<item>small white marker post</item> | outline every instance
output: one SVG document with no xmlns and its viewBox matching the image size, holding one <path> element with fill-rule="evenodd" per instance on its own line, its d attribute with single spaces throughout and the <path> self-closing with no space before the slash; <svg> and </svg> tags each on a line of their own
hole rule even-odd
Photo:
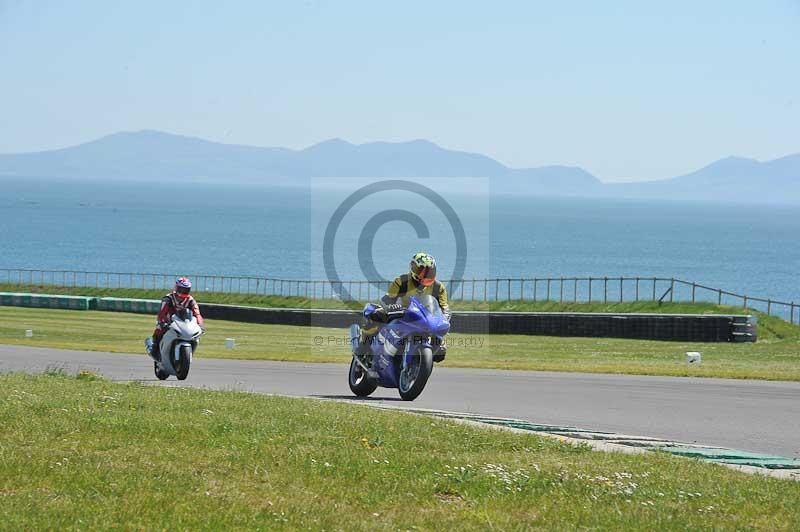
<svg viewBox="0 0 800 532">
<path fill-rule="evenodd" d="M 31 329 L 29 329 L 25 331 L 25 337 L 28 338 L 32 338 L 33 336 L 33 330 Z"/>
<path fill-rule="evenodd" d="M 691 352 L 686 352 L 686 357 L 687 363 L 692 364 L 700 364 L 702 356 L 700 352 L 689 351 Z"/>
<path fill-rule="evenodd" d="M 236 344 L 235 338 L 226 338 L 225 343 L 226 350 L 227 349 L 234 349 Z"/>
</svg>

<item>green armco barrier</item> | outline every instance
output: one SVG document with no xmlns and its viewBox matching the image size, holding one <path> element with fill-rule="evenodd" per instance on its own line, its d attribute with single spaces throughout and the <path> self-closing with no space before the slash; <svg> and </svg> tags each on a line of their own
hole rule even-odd
<svg viewBox="0 0 800 532">
<path fill-rule="evenodd" d="M 97 302 L 96 298 L 89 297 L 56 295 L 21 293 L 0 293 L 0 306 L 11 306 L 37 308 L 64 309 L 75 310 L 94 310 L 97 306 Z"/>
<path fill-rule="evenodd" d="M 112 298 L 109 297 L 97 299 L 97 310 L 149 314 L 158 314 L 161 304 L 161 300 L 132 299 L 120 298 Z"/>
<path fill-rule="evenodd" d="M 160 308 L 161 300 L 155 300 L 115 298 L 104 298 L 22 293 L 0 293 L 0 306 L 12 306 L 21 307 L 78 310 L 93 310 L 151 314 L 157 314 Z"/>
</svg>

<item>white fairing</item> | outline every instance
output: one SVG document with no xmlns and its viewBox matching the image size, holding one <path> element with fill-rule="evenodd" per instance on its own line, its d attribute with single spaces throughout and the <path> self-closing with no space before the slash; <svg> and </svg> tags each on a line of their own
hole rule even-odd
<svg viewBox="0 0 800 532">
<path fill-rule="evenodd" d="M 192 354 L 203 332 L 196 319 L 192 314 L 189 319 L 183 319 L 178 316 L 173 314 L 171 318 L 171 323 L 169 328 L 164 334 L 161 341 L 160 346 L 161 359 L 160 364 L 165 371 L 171 375 L 176 374 L 172 361 L 178 359 L 180 352 L 181 346 L 189 346 Z"/>
</svg>

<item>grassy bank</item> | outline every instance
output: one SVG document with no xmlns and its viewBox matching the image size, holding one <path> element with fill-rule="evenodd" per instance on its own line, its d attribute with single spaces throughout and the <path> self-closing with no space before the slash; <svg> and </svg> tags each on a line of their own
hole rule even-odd
<svg viewBox="0 0 800 532">
<path fill-rule="evenodd" d="M 660 530 L 683 529 L 732 529 L 797 530 L 800 526 L 800 483 L 740 474 L 720 466 L 658 454 L 626 455 L 595 452 L 531 435 L 491 431 L 408 414 L 376 411 L 358 406 L 224 392 L 110 383 L 87 374 L 76 377 L 55 374 L 47 376 L 0 375 L 0 522 L 5 529 L 229 529 L 233 528 L 382 530 L 519 528 Z"/>
<path fill-rule="evenodd" d="M 578 303 L 551 301 L 452 301 L 453 310 L 577 312 L 633 312 L 656 313 L 713 313 L 742 314 L 752 312 L 739 307 L 702 303 L 666 302 L 661 304 L 650 301 L 628 302 L 607 302 Z M 199 302 L 278 308 L 347 308 L 342 302 L 332 299 L 310 299 L 302 297 L 296 297 L 206 292 L 199 292 L 196 296 Z M 66 287 L 43 285 L 0 284 L 0 292 L 45 293 L 59 295 L 75 295 L 99 297 L 116 297 L 150 299 L 160 299 L 166 292 L 166 290 L 111 288 Z"/>
<path fill-rule="evenodd" d="M 505 335 L 449 335 L 450 351 L 444 366 L 458 367 L 569 371 L 786 380 L 800 380 L 800 335 L 796 326 L 781 336 L 771 334 L 754 344 L 661 342 L 617 339 L 571 338 Z M 143 338 L 152 332 L 154 317 L 131 314 L 0 307 L 0 343 L 32 346 L 130 353 L 141 353 Z M 275 325 L 262 325 L 210 320 L 198 353 L 201 357 L 301 361 L 306 362 L 349 362 L 347 332 L 343 330 Z M 699 366 L 685 364 L 684 353 L 688 350 L 701 350 L 704 362 Z M 224 349 L 226 337 L 236 338 L 237 347 L 233 350 Z M 34 329 L 34 338 L 25 338 L 26 329 Z"/>
</svg>

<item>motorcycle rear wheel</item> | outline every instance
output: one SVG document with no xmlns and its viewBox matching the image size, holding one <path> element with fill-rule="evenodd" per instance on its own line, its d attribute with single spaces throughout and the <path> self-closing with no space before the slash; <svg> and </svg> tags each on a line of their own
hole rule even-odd
<svg viewBox="0 0 800 532">
<path fill-rule="evenodd" d="M 370 378 L 354 358 L 351 361 L 350 369 L 348 373 L 348 384 L 353 394 L 359 397 L 366 397 L 373 393 L 378 386 L 378 384 L 375 379 Z"/>
<path fill-rule="evenodd" d="M 427 347 L 422 347 L 417 349 L 413 356 L 412 364 L 401 370 L 399 381 L 399 392 L 402 399 L 406 401 L 413 401 L 421 394 L 433 369 L 433 357 L 432 350 Z"/>
</svg>

